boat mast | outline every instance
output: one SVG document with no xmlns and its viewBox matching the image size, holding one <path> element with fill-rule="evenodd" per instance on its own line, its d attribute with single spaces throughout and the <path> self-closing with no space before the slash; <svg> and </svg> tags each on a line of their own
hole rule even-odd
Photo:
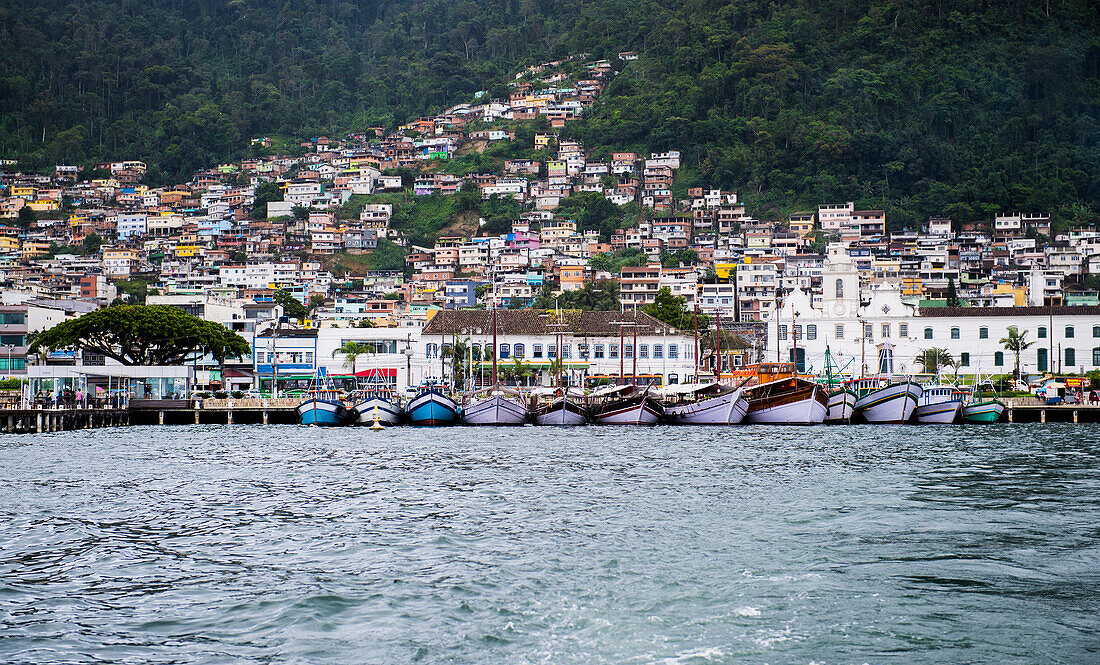
<svg viewBox="0 0 1100 665">
<path fill-rule="evenodd" d="M 497 311 L 495 305 L 492 311 L 492 323 L 493 333 L 492 337 L 493 341 L 492 367 L 493 377 L 492 389 L 494 394 L 498 391 L 497 355 L 498 351 L 497 336 Z"/>
<path fill-rule="evenodd" d="M 624 332 L 623 328 L 624 322 L 621 315 L 619 323 L 620 331 L 619 358 L 620 356 L 620 386 L 625 384 L 625 372 L 624 363 L 625 355 Z M 621 314 L 625 314 L 625 304 L 621 306 Z"/>
<path fill-rule="evenodd" d="M 721 332 L 720 321 L 721 315 L 720 310 L 716 310 L 716 361 L 714 374 L 716 382 L 720 383 L 722 367 L 721 346 Z"/>
<path fill-rule="evenodd" d="M 699 349 L 698 326 L 698 305 L 696 302 L 694 310 L 694 377 L 693 379 L 695 383 L 699 383 Z"/>
<path fill-rule="evenodd" d="M 632 368 L 632 385 L 637 386 L 637 360 L 638 356 L 637 333 L 637 303 L 635 303 L 633 315 L 633 322 L 632 326 L 633 330 L 633 348 L 632 359 L 633 363 Z"/>
</svg>

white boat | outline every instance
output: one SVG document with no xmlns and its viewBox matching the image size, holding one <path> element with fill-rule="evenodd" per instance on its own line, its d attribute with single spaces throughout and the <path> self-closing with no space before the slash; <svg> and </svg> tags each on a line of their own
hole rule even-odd
<svg viewBox="0 0 1100 665">
<path fill-rule="evenodd" d="M 830 424 L 850 422 L 853 415 L 857 397 L 855 392 L 846 388 L 839 388 L 828 393 L 828 408 L 825 422 Z"/>
<path fill-rule="evenodd" d="M 399 424 L 402 411 L 401 407 L 393 400 L 380 396 L 370 396 L 357 403 L 353 410 L 356 415 L 355 424 L 364 425 L 370 425 L 377 421 L 383 425 L 390 426 Z"/>
<path fill-rule="evenodd" d="M 684 384 L 668 386 L 662 390 L 663 401 L 666 420 L 671 424 L 717 425 L 731 425 L 741 423 L 748 410 L 748 402 L 744 396 L 744 389 L 723 386 L 716 382 L 705 384 Z"/>
<path fill-rule="evenodd" d="M 543 394 L 536 392 L 532 409 L 535 424 L 540 425 L 573 426 L 585 424 L 588 420 L 587 411 L 583 405 L 583 396 L 571 395 L 559 388 Z"/>
<path fill-rule="evenodd" d="M 747 390 L 749 409 L 744 422 L 755 424 L 804 425 L 819 424 L 823 422 L 827 412 L 828 406 L 826 391 L 817 383 L 793 377 L 776 380 L 754 386 Z"/>
<path fill-rule="evenodd" d="M 495 392 L 480 399 L 476 399 L 463 408 L 463 419 L 466 425 L 484 425 L 495 426 L 522 425 L 527 421 L 528 410 L 519 396 L 499 392 Z"/>
<path fill-rule="evenodd" d="M 924 387 L 914 412 L 915 420 L 920 423 L 949 424 L 956 422 L 962 410 L 965 393 L 952 386 L 938 385 Z"/>
<path fill-rule="evenodd" d="M 908 422 L 914 413 L 922 392 L 921 385 L 911 381 L 897 382 L 879 377 L 854 380 L 847 384 L 855 390 L 859 397 L 855 405 L 855 417 L 860 417 L 870 424 L 903 424 Z"/>
<path fill-rule="evenodd" d="M 597 397 L 603 399 L 591 410 L 594 423 L 604 425 L 642 425 L 649 426 L 656 425 L 663 414 L 663 408 L 659 401 L 652 396 L 647 388 L 626 385 L 613 387 L 599 392 Z"/>
</svg>

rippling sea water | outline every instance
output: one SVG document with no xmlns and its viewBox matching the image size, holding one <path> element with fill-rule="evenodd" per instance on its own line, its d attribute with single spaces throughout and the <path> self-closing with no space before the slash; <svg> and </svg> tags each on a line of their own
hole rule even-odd
<svg viewBox="0 0 1100 665">
<path fill-rule="evenodd" d="M 383 432 L 272 426 L 139 427 L 33 436 L 0 436 L 0 662 L 27 663 L 755 663 L 1100 663 L 1100 427 L 1050 424 L 976 427 L 655 428 L 389 429 Z"/>
</svg>

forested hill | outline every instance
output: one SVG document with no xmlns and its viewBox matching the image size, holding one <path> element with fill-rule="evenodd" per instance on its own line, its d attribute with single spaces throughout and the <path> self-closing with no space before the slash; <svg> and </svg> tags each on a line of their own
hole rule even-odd
<svg viewBox="0 0 1100 665">
<path fill-rule="evenodd" d="M 1100 16 L 1091 0 L 1016 2 L 869 0 L 720 1 L 528 0 L 346 2 L 313 0 L 2 1 L 0 23 L 0 155 L 40 167 L 105 158 L 140 158 L 154 166 L 150 177 L 176 177 L 243 153 L 249 136 L 277 133 L 306 136 L 397 123 L 469 98 L 478 89 L 503 96 L 510 73 L 535 60 L 578 52 L 613 60 L 620 51 L 637 50 L 642 56 L 614 80 L 588 119 L 568 127 L 591 148 L 681 149 L 687 161 L 680 187 L 694 184 L 732 188 L 775 210 L 828 201 L 855 200 L 891 209 L 894 222 L 939 213 L 966 219 L 1002 209 L 1050 210 L 1065 217 L 1086 217 L 1100 207 Z"/>
</svg>

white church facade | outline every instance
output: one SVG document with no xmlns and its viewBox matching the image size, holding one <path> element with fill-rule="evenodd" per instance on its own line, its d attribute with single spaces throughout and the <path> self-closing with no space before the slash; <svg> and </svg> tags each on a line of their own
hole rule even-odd
<svg viewBox="0 0 1100 665">
<path fill-rule="evenodd" d="M 822 277 L 822 296 L 816 306 L 804 291 L 793 290 L 767 320 L 767 339 L 764 360 L 789 362 L 796 348 L 800 368 L 810 373 L 824 372 L 826 348 L 846 376 L 876 375 L 879 349 L 887 344 L 893 351 L 895 374 L 918 374 L 923 370 L 916 358 L 928 348 L 943 348 L 952 356 L 959 375 L 1011 374 L 1016 358 L 999 342 L 1013 325 L 1033 344 L 1020 354 L 1020 374 L 1035 376 L 1048 372 L 1077 375 L 1100 368 L 1100 306 L 1057 307 L 919 308 L 902 300 L 899 286 L 887 283 L 872 287 L 865 302 L 861 297 L 858 271 L 845 251 L 830 251 Z"/>
</svg>

